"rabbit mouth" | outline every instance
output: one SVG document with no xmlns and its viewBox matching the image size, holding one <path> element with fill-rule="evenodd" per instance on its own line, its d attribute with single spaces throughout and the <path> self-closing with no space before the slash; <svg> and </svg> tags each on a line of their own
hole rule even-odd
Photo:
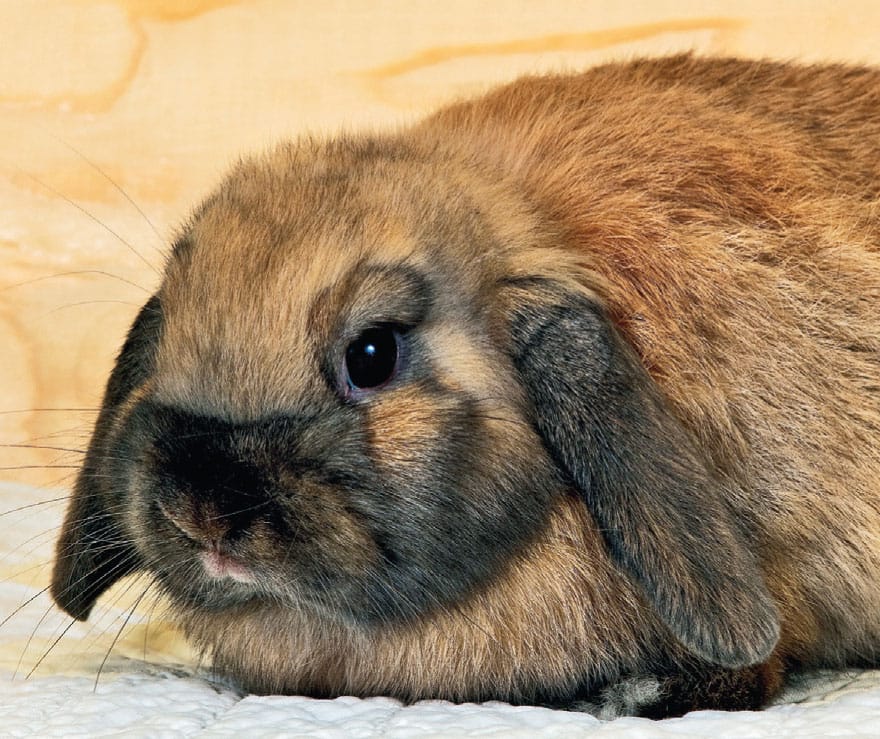
<svg viewBox="0 0 880 739">
<path fill-rule="evenodd" d="M 186 517 L 173 513 L 163 502 L 158 502 L 157 507 L 174 529 L 186 540 L 187 544 L 195 547 L 198 552 L 197 558 L 200 562 L 206 574 L 215 579 L 229 578 L 244 583 L 252 583 L 256 580 L 252 569 L 243 559 L 230 551 L 230 545 L 227 541 L 226 532 L 215 524 L 212 528 L 194 521 L 189 521 Z"/>
<path fill-rule="evenodd" d="M 230 579 L 245 584 L 254 584 L 255 576 L 249 567 L 234 557 L 223 553 L 216 548 L 212 548 L 202 552 L 198 557 L 206 574 L 215 579 Z"/>
<path fill-rule="evenodd" d="M 213 528 L 199 521 L 192 520 L 179 512 L 175 512 L 163 502 L 157 502 L 157 507 L 164 519 L 179 536 L 182 545 L 191 552 L 192 559 L 199 563 L 202 572 L 211 581 L 221 581 L 230 580 L 240 584 L 252 586 L 257 583 L 257 573 L 253 565 L 249 564 L 246 557 L 235 551 L 234 546 L 216 524 L 216 519 L 209 522 L 215 524 Z"/>
</svg>

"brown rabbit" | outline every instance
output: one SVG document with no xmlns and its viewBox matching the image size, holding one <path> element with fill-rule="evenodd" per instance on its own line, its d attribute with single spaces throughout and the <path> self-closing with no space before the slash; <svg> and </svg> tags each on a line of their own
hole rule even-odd
<svg viewBox="0 0 880 739">
<path fill-rule="evenodd" d="M 252 691 L 528 702 L 661 717 L 697 708 L 755 708 L 775 695 L 787 671 L 805 666 L 877 664 L 880 626 L 880 70 L 684 57 L 603 66 L 579 75 L 528 78 L 449 108 L 400 133 L 294 143 L 240 165 L 197 211 L 171 253 L 162 285 L 138 317 L 118 358 L 58 546 L 52 593 L 63 610 L 83 620 L 105 588 L 127 573 L 147 570 L 170 598 L 181 627 L 221 671 Z"/>
</svg>

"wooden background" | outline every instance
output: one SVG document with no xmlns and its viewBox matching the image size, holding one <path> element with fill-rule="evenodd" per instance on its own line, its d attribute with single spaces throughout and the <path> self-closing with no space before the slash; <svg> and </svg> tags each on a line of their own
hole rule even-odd
<svg viewBox="0 0 880 739">
<path fill-rule="evenodd" d="M 465 0 L 235 2 L 123 0 L 113 2 L 0 0 L 0 444 L 0 478 L 61 487 L 68 484 L 79 456 L 74 450 L 83 446 L 112 359 L 137 308 L 157 282 L 164 246 L 189 210 L 239 154 L 303 132 L 390 125 L 408 121 L 444 101 L 529 72 L 580 68 L 609 59 L 693 49 L 702 53 L 880 62 L 880 4 L 876 0 L 691 2 L 633 0 L 629 2 Z M 21 448 L 24 443 L 61 449 Z"/>
</svg>

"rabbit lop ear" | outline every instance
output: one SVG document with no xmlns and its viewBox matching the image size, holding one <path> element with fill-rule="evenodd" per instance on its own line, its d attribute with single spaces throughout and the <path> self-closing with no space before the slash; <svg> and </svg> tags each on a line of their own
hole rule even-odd
<svg viewBox="0 0 880 739">
<path fill-rule="evenodd" d="M 730 668 L 762 662 L 774 648 L 779 636 L 778 614 L 743 531 L 728 503 L 729 488 L 712 474 L 689 433 L 677 419 L 643 365 L 594 300 L 546 279 L 511 281 L 505 289 L 513 360 L 534 411 L 533 421 L 557 465 L 568 475 L 592 514 L 617 565 L 637 583 L 664 623 L 688 650 L 707 661 Z"/>
<path fill-rule="evenodd" d="M 97 491 L 95 483 L 89 480 L 90 466 L 88 460 L 84 467 L 66 515 L 61 534 L 56 546 L 56 554 L 50 591 L 57 605 L 77 620 L 86 620 L 99 596 L 119 579 L 135 570 L 136 552 L 128 545 L 101 493 Z"/>
<path fill-rule="evenodd" d="M 158 298 L 153 296 L 141 310 L 128 335 L 107 385 L 102 406 L 83 466 L 79 474 L 56 547 L 56 554 L 50 591 L 57 605 L 78 620 L 86 620 L 97 598 L 120 578 L 137 570 L 139 558 L 121 524 L 123 503 L 122 494 L 113 488 L 117 477 L 110 468 L 114 456 L 107 449 L 109 431 L 117 415 L 119 405 L 150 376 L 152 365 L 152 356 L 161 325 L 162 313 Z"/>
</svg>

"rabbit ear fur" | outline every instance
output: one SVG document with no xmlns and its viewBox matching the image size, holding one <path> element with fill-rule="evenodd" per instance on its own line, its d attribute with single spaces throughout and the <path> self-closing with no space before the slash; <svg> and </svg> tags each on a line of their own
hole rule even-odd
<svg viewBox="0 0 880 739">
<path fill-rule="evenodd" d="M 714 477 L 688 431 L 675 417 L 654 381 L 594 300 L 543 279 L 509 283 L 509 324 L 513 360 L 533 409 L 533 420 L 555 462 L 569 476 L 603 533 L 614 562 L 637 583 L 664 623 L 689 651 L 714 664 L 737 668 L 765 660 L 779 639 L 778 613 L 750 548 L 750 541 L 729 507 L 731 484 Z"/>
<path fill-rule="evenodd" d="M 86 620 L 99 596 L 118 580 L 136 569 L 137 555 L 109 512 L 100 495 L 80 482 L 70 505 L 58 544 L 51 585 L 51 596 L 63 610 L 78 620 Z"/>
<path fill-rule="evenodd" d="M 107 384 L 101 410 L 89 448 L 71 500 L 57 545 L 50 592 L 58 605 L 77 620 L 86 620 L 98 597 L 118 580 L 139 568 L 139 558 L 129 536 L 124 532 L 120 519 L 122 515 L 121 494 L 112 487 L 125 477 L 121 474 L 108 476 L 107 471 L 123 461 L 107 449 L 109 432 L 119 412 L 120 407 L 133 390 L 148 380 L 151 371 L 155 349 L 162 322 L 162 310 L 158 297 L 154 296 L 143 307 L 130 330 Z"/>
</svg>

